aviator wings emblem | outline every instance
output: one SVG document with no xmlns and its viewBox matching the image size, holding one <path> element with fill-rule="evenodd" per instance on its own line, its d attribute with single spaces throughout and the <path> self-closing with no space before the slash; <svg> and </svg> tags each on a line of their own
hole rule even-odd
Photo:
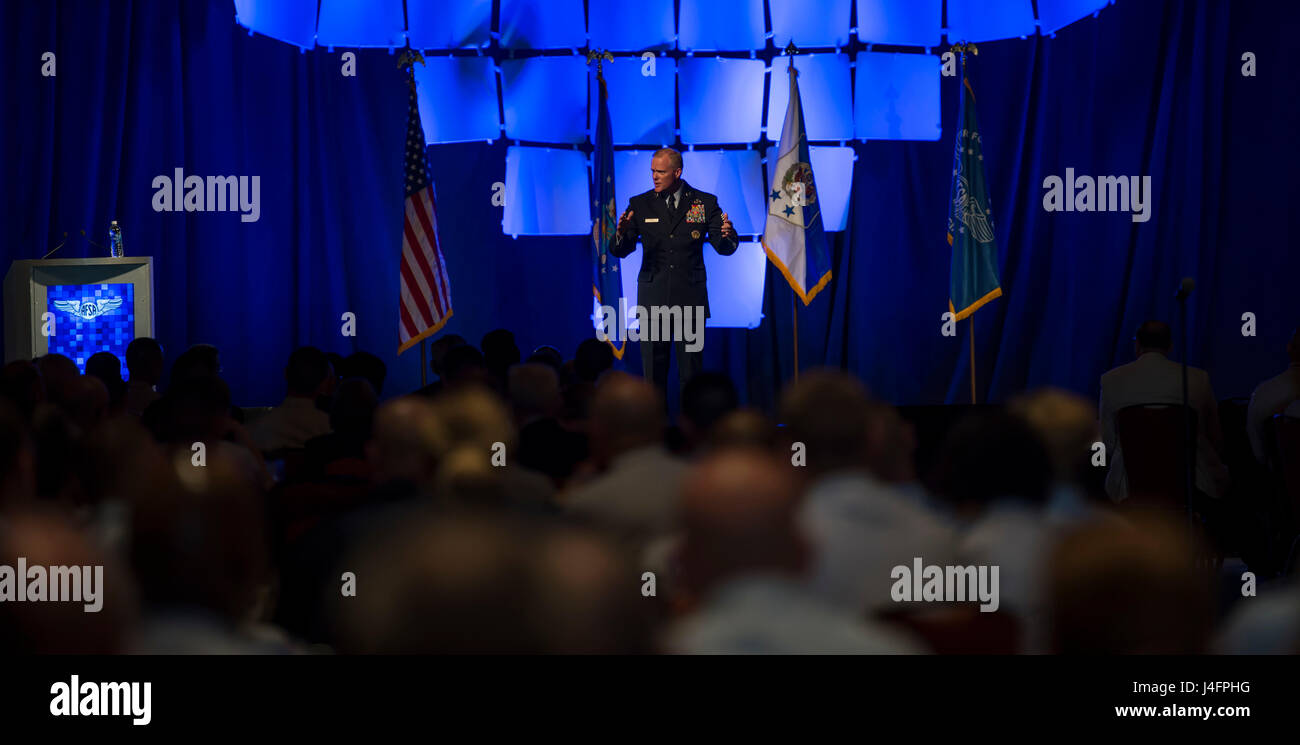
<svg viewBox="0 0 1300 745">
<path fill-rule="evenodd" d="M 56 309 L 72 314 L 82 320 L 91 320 L 114 310 L 121 306 L 124 301 L 121 297 L 90 299 L 84 301 L 70 300 L 56 300 L 52 303 Z"/>
</svg>

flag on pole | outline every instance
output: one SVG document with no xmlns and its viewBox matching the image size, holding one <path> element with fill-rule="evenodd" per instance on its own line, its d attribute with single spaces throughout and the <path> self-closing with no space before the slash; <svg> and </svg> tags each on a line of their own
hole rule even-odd
<svg viewBox="0 0 1300 745">
<path fill-rule="evenodd" d="M 978 129 L 974 94 L 967 77 L 963 54 L 963 74 L 950 194 L 947 239 L 952 249 L 951 257 L 949 310 L 954 313 L 955 320 L 965 319 L 981 307 L 1002 294 L 997 269 L 997 253 L 990 199 L 987 191 L 982 152 L 982 142 Z"/>
<path fill-rule="evenodd" d="M 439 331 L 452 315 L 452 302 L 446 265 L 437 238 L 437 218 L 433 185 L 426 158 L 426 144 L 418 109 L 412 60 L 407 68 L 409 92 L 407 137 L 405 145 L 404 174 L 405 197 L 399 287 L 399 354 Z"/>
<path fill-rule="evenodd" d="M 768 194 L 769 208 L 762 243 L 766 255 L 776 266 L 806 306 L 830 280 L 832 275 L 806 134 L 796 72 L 792 63 L 789 69 L 789 102 L 777 151 L 778 157 L 772 170 L 771 188 Z"/>
<path fill-rule="evenodd" d="M 610 253 L 616 234 L 616 204 L 614 180 L 612 135 L 608 110 L 606 83 L 598 63 L 597 74 L 599 89 L 599 104 L 594 151 L 592 195 L 593 283 L 595 318 L 601 318 L 600 305 L 619 308 L 622 295 L 622 283 L 619 271 L 620 259 Z M 621 360 L 626 349 L 626 333 L 609 334 L 607 341 L 615 357 Z M 614 338 L 623 338 L 617 344 Z"/>
</svg>

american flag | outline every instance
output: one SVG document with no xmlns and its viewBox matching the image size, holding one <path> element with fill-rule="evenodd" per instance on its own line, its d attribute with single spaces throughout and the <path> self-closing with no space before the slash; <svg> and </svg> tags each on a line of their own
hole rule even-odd
<svg viewBox="0 0 1300 745">
<path fill-rule="evenodd" d="M 433 187 L 425 155 L 426 145 L 418 108 L 412 64 L 407 70 L 409 88 L 408 121 L 404 168 L 405 202 L 400 278 L 399 323 L 399 354 L 440 330 L 452 315 L 452 304 L 447 270 L 437 238 L 437 220 Z"/>
</svg>

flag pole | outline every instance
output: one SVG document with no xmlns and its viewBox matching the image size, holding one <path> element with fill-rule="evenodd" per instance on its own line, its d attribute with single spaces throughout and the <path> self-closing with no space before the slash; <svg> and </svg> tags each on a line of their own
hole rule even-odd
<svg viewBox="0 0 1300 745">
<path fill-rule="evenodd" d="M 974 314 L 969 315 L 969 335 L 970 375 L 970 400 L 972 405 L 976 404 L 976 366 L 974 332 Z M 960 58 L 963 80 L 965 75 L 965 58 L 967 50 L 977 55 L 978 51 L 974 43 L 962 43 L 952 48 L 960 51 Z"/>
<path fill-rule="evenodd" d="M 797 297 L 792 286 L 791 291 L 791 298 L 793 338 L 793 350 L 794 367 L 793 382 L 797 384 L 799 376 L 798 343 L 798 332 Z M 788 60 L 788 74 L 798 75 L 793 66 L 793 56 L 799 52 L 792 37 L 784 51 Z"/>
<path fill-rule="evenodd" d="M 971 404 L 976 404 L 976 383 L 975 360 L 974 325 L 973 321 L 974 313 L 969 318 L 970 360 L 970 387 Z"/>
</svg>

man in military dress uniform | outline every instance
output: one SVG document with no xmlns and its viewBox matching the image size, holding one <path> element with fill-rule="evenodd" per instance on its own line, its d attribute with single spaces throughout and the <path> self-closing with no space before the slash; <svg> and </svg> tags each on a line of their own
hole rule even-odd
<svg viewBox="0 0 1300 745">
<path fill-rule="evenodd" d="M 686 308 L 702 308 L 706 319 L 709 315 L 703 247 L 706 238 L 720 255 L 731 255 L 738 249 L 738 238 L 728 217 L 719 207 L 715 195 L 695 189 L 681 179 L 682 161 L 680 153 L 670 148 L 661 148 L 651 158 L 653 189 L 632 197 L 618 224 L 613 254 L 620 258 L 630 255 L 639 239 L 644 249 L 638 281 L 638 304 L 652 314 L 655 306 L 681 308 L 683 320 Z M 671 346 L 676 345 L 680 390 L 702 366 L 702 350 L 688 351 L 679 329 L 674 340 L 648 341 L 649 323 L 643 318 L 642 343 L 643 375 L 661 389 L 666 389 Z"/>
</svg>

